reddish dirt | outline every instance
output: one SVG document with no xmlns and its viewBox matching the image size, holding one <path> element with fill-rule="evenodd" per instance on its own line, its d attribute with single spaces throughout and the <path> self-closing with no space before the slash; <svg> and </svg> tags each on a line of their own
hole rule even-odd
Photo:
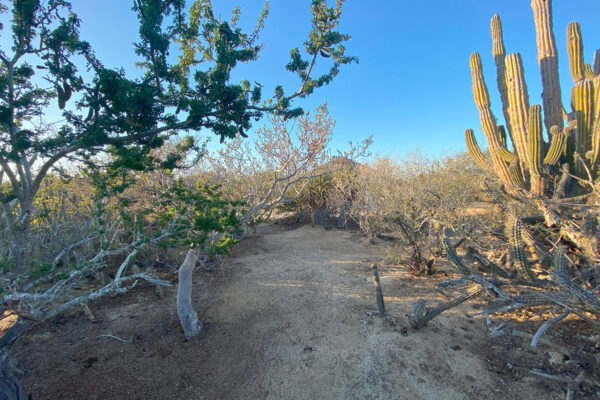
<svg viewBox="0 0 600 400">
<path fill-rule="evenodd" d="M 431 278 L 414 278 L 403 269 L 383 266 L 380 270 L 387 311 L 397 320 L 395 324 L 384 323 L 377 314 L 370 262 L 381 262 L 390 244 L 384 241 L 371 245 L 352 231 L 325 230 L 308 226 L 294 227 L 276 224 L 260 226 L 257 233 L 242 242 L 224 262 L 223 269 L 216 272 L 196 270 L 193 302 L 206 328 L 205 337 L 186 342 L 179 327 L 175 307 L 175 287 L 165 290 L 162 298 L 158 298 L 152 287 L 140 285 L 127 295 L 104 299 L 88 304 L 97 321 L 92 323 L 81 310 L 77 310 L 31 328 L 13 347 L 23 391 L 34 399 L 384 399 L 503 399 L 532 398 L 559 399 L 564 397 L 561 384 L 530 375 L 528 369 L 549 370 L 547 348 L 531 349 L 525 339 L 503 337 L 490 339 L 483 318 L 467 314 L 477 313 L 479 304 L 467 304 L 444 313 L 418 332 L 411 329 L 408 318 L 416 299 L 440 300 L 434 285 L 448 275 L 443 272 Z M 595 388 L 584 388 L 590 396 Z"/>
</svg>

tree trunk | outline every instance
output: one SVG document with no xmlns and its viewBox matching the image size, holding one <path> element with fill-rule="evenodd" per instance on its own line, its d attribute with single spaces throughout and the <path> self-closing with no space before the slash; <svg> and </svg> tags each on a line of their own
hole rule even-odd
<svg viewBox="0 0 600 400">
<path fill-rule="evenodd" d="M 199 256 L 196 250 L 189 250 L 184 261 L 179 270 L 179 283 L 177 297 L 177 311 L 184 333 L 186 340 L 189 340 L 202 334 L 202 323 L 198 321 L 197 314 L 193 308 L 191 299 L 192 289 L 192 273 Z"/>
<path fill-rule="evenodd" d="M 313 219 L 313 225 L 319 225 L 328 228 L 329 226 L 329 221 L 330 215 L 329 211 L 325 202 L 319 204 L 315 202 L 311 202 L 311 206 Z"/>
<path fill-rule="evenodd" d="M 16 324 L 7 330 L 4 336 L 0 340 L 0 399 L 5 400 L 22 400 L 18 381 L 12 376 L 10 357 L 10 347 L 34 322 L 20 318 L 19 318 Z"/>
<path fill-rule="evenodd" d="M 337 228 L 340 229 L 345 229 L 347 224 L 348 216 L 348 212 L 349 206 L 346 202 L 340 207 L 340 211 L 337 223 Z"/>
</svg>

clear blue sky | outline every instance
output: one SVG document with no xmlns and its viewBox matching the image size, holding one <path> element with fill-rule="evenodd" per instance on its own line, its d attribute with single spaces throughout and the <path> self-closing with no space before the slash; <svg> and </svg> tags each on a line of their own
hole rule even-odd
<svg viewBox="0 0 600 400">
<path fill-rule="evenodd" d="M 353 36 L 347 44 L 348 54 L 359 56 L 360 63 L 344 67 L 331 85 L 318 91 L 311 97 L 296 103 L 309 111 L 324 101 L 328 102 L 330 112 L 337 122 L 333 147 L 342 147 L 350 140 L 357 141 L 373 133 L 375 139 L 373 150 L 380 153 L 403 153 L 417 147 L 431 154 L 465 150 L 463 134 L 465 128 L 474 128 L 480 143 L 484 143 L 477 111 L 473 102 L 468 58 L 476 50 L 482 55 L 485 76 L 492 96 L 492 106 L 497 118 L 501 116 L 499 98 L 495 84 L 495 68 L 491 54 L 490 18 L 498 11 L 503 23 L 505 44 L 508 52 L 518 51 L 522 54 L 531 103 L 541 103 L 540 76 L 536 58 L 535 33 L 530 0 L 440 0 L 418 1 L 380 0 L 346 0 L 340 30 Z M 271 0 L 271 11 L 262 35 L 265 48 L 258 62 L 242 66 L 237 76 L 261 82 L 270 90 L 276 83 L 283 83 L 289 92 L 297 88 L 295 77 L 284 69 L 291 48 L 301 45 L 310 27 L 309 0 Z M 82 20 L 82 37 L 91 42 L 99 57 L 108 66 L 123 67 L 132 72 L 135 59 L 131 43 L 137 40 L 137 24 L 129 0 L 72 0 L 73 7 Z M 572 82 L 569 72 L 565 41 L 567 24 L 574 20 L 581 22 L 586 62 L 592 63 L 593 51 L 600 46 L 600 0 L 554 0 L 554 25 L 559 53 L 561 79 L 565 108 L 570 109 L 569 95 Z M 253 26 L 262 6 L 261 0 L 213 0 L 214 8 L 227 18 L 232 7 L 238 3 L 242 9 L 242 25 Z"/>
</svg>

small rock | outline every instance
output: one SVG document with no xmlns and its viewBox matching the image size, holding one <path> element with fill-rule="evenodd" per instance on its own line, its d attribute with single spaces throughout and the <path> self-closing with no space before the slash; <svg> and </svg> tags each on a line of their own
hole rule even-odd
<svg viewBox="0 0 600 400">
<path fill-rule="evenodd" d="M 553 351 L 547 351 L 548 361 L 553 365 L 563 364 L 565 360 L 563 355 L 560 353 Z"/>
<path fill-rule="evenodd" d="M 303 348 L 303 352 L 306 353 L 314 351 L 312 350 L 314 349 L 310 346 L 306 346 Z"/>
<path fill-rule="evenodd" d="M 93 364 L 98 362 L 99 361 L 97 357 L 90 357 L 83 362 L 83 366 L 86 368 L 91 368 Z"/>
<path fill-rule="evenodd" d="M 461 350 L 462 348 L 462 347 L 458 345 L 455 345 L 451 346 L 451 349 L 455 351 Z"/>
</svg>

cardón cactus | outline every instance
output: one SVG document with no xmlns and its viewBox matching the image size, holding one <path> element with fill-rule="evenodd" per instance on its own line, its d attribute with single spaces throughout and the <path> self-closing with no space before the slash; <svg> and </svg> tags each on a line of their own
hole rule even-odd
<svg viewBox="0 0 600 400">
<path fill-rule="evenodd" d="M 474 132 L 470 129 L 465 130 L 465 140 L 470 153 L 478 164 L 485 168 L 493 168 L 507 188 L 525 188 L 537 195 L 547 194 L 549 190 L 547 180 L 559 174 L 559 169 L 555 167 L 561 160 L 570 164 L 570 170 L 587 178 L 581 165 L 576 162 L 575 152 L 585 157 L 595 176 L 600 165 L 600 49 L 596 51 L 593 66 L 584 63 L 581 30 L 577 22 L 570 23 L 567 30 L 568 48 L 571 74 L 575 83 L 571 93 L 571 114 L 563 112 L 558 74 L 558 58 L 552 25 L 551 0 L 532 0 L 531 4 L 534 14 L 539 62 L 543 88 L 542 99 L 543 105 L 530 105 L 521 56 L 517 52 L 506 55 L 500 18 L 495 14 L 491 21 L 491 30 L 493 42 L 492 52 L 497 69 L 497 83 L 506 127 L 498 125 L 490 107 L 489 93 L 483 76 L 480 55 L 476 52 L 472 54 L 470 60 L 474 99 L 480 114 L 481 124 L 488 143 L 490 160 L 481 150 L 476 142 Z M 509 150 L 505 132 L 508 133 L 513 150 Z M 549 141 L 544 141 L 543 126 L 545 126 Z M 566 116 L 567 124 L 563 123 Z"/>
</svg>

